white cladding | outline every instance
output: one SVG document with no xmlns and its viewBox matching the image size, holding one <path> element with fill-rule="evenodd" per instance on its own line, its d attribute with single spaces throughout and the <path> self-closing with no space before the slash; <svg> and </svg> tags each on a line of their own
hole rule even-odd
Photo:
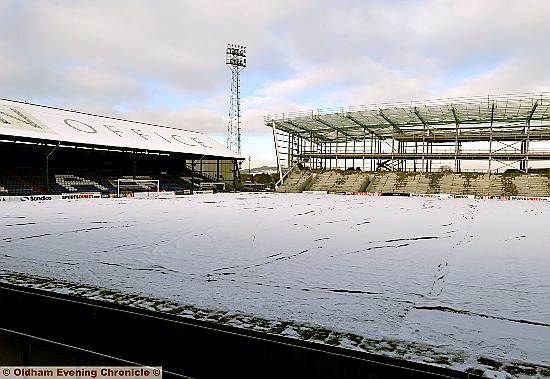
<svg viewBox="0 0 550 379">
<path fill-rule="evenodd" d="M 93 115 L 1 99 L 0 104 L 0 137 L 5 136 L 25 137 L 62 143 L 66 142 L 89 145 L 146 150 L 150 151 L 171 152 L 204 155 L 228 158 L 240 158 L 238 154 L 200 132 L 179 129 Z"/>
</svg>

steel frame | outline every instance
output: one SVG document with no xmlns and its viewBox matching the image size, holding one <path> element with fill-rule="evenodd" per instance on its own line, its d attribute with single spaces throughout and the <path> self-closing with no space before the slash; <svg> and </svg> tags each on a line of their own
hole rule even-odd
<svg viewBox="0 0 550 379">
<path fill-rule="evenodd" d="M 459 172 L 463 171 L 463 161 L 477 161 L 469 170 L 491 172 L 512 168 L 527 172 L 532 161 L 544 162 L 541 166 L 550 167 L 550 143 L 550 93 L 493 95 L 465 98 L 455 98 L 391 104 L 383 104 L 319 110 L 265 116 L 264 123 L 273 129 L 278 168 L 281 175 L 298 164 L 311 169 L 360 168 L 367 171 L 385 170 L 427 172 L 444 168 Z"/>
</svg>

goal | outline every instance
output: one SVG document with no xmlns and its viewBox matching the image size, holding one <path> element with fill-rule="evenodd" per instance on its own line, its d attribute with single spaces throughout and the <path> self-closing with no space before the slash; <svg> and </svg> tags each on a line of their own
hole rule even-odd
<svg viewBox="0 0 550 379">
<path fill-rule="evenodd" d="M 158 196 L 160 189 L 160 185 L 159 180 L 151 179 L 132 179 L 122 178 L 117 180 L 117 197 L 149 197 L 149 195 Z"/>
</svg>

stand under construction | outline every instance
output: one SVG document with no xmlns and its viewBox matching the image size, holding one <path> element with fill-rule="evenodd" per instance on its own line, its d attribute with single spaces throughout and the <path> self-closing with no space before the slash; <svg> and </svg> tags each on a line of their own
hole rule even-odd
<svg viewBox="0 0 550 379">
<path fill-rule="evenodd" d="M 540 93 L 458 98 L 329 109 L 266 116 L 264 120 L 266 125 L 272 128 L 279 173 L 282 181 L 284 176 L 295 167 L 310 169 L 350 169 L 366 171 L 401 171 L 430 172 L 443 170 L 458 172 L 471 171 L 497 173 L 511 169 L 527 172 L 532 168 L 550 168 L 550 93 Z"/>
</svg>

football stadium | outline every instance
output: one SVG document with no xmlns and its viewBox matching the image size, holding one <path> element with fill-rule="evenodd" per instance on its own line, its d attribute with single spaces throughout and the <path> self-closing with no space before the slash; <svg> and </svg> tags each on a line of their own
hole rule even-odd
<svg viewBox="0 0 550 379">
<path fill-rule="evenodd" d="M 3 233 L 0 239 L 0 363 L 5 366 L 131 366 L 162 367 L 162 376 L 180 378 L 255 377 L 374 378 L 523 378 L 550 377 L 549 257 L 547 224 L 550 206 L 550 93 L 474 97 L 364 106 L 265 116 L 265 128 L 271 128 L 276 155 L 278 181 L 274 192 L 242 192 L 239 168 L 244 158 L 204 134 L 174 126 L 155 125 L 10 100 L 0 101 L 0 227 Z"/>
</svg>

